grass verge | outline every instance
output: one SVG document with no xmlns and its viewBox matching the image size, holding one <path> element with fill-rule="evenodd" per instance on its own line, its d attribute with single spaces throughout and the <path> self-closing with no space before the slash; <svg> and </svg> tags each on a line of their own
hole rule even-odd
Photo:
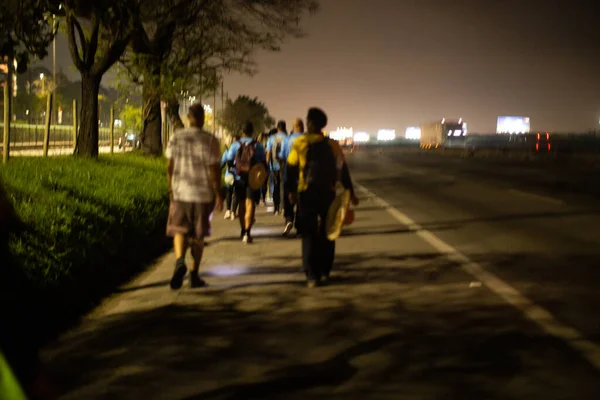
<svg viewBox="0 0 600 400">
<path fill-rule="evenodd" d="M 3 182 L 18 214 L 25 224 L 25 229 L 18 235 L 11 237 L 9 244 L 18 276 L 15 285 L 19 305 L 28 304 L 35 312 L 41 335 L 48 337 L 63 328 L 66 324 L 92 307 L 119 284 L 127 280 L 167 249 L 168 243 L 164 235 L 168 206 L 168 193 L 164 159 L 149 159 L 136 155 L 101 156 L 98 160 L 77 159 L 73 157 L 29 158 L 15 158 L 1 170 Z"/>
</svg>

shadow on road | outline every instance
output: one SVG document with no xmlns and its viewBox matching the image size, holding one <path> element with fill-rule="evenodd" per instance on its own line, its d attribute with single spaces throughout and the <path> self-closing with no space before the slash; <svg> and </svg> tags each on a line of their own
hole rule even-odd
<svg viewBox="0 0 600 400">
<path fill-rule="evenodd" d="M 517 312 L 483 289 L 470 289 L 465 276 L 442 255 L 423 253 L 409 255 L 380 253 L 367 255 L 347 255 L 339 258 L 333 285 L 310 291 L 301 284 L 303 280 L 278 276 L 299 273 L 299 268 L 287 267 L 293 257 L 278 257 L 279 267 L 247 267 L 242 274 L 264 278 L 258 281 L 239 284 L 220 284 L 219 277 L 206 273 L 216 285 L 204 290 L 183 289 L 172 305 L 95 318 L 87 323 L 86 328 L 66 336 L 46 363 L 65 398 L 232 399 L 380 398 L 483 399 L 523 398 L 524 394 L 552 399 L 571 399 L 576 388 L 578 399 L 595 399 L 600 387 L 598 374 L 560 341 L 542 334 Z M 507 257 L 483 255 L 477 261 L 503 263 Z M 434 280 L 429 279 L 429 270 L 440 271 Z M 264 280 L 271 274 L 277 275 L 272 281 Z"/>
</svg>

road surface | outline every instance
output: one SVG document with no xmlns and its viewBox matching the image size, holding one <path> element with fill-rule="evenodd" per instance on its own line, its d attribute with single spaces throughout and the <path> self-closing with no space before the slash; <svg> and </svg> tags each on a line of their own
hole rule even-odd
<svg viewBox="0 0 600 400">
<path fill-rule="evenodd" d="M 122 288 L 74 329 L 44 350 L 44 362 L 63 399 L 460 399 L 599 399 L 600 390 L 600 364 L 596 360 L 599 328 L 597 313 L 598 218 L 593 191 L 559 196 L 546 186 L 531 186 L 531 181 L 544 178 L 544 170 L 511 168 L 498 171 L 498 164 L 414 155 L 376 155 L 358 152 L 349 157 L 361 200 L 354 223 L 337 242 L 336 265 L 331 286 L 308 290 L 300 270 L 300 245 L 297 239 L 282 238 L 283 221 L 260 207 L 254 245 L 242 246 L 237 223 L 216 217 L 201 269 L 210 287 L 170 292 L 168 284 L 175 259 L 169 253 L 139 278 Z"/>
</svg>

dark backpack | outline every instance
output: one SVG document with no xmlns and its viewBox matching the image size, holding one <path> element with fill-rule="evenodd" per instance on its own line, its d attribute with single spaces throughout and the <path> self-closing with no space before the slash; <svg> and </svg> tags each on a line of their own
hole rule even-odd
<svg viewBox="0 0 600 400">
<path fill-rule="evenodd" d="M 304 170 L 304 179 L 308 189 L 320 192 L 333 191 L 338 179 L 337 163 L 336 158 L 329 142 L 329 138 L 322 140 L 309 144 L 306 156 L 306 162 Z"/>
<path fill-rule="evenodd" d="M 274 143 L 272 155 L 273 155 L 273 160 L 277 160 L 277 163 L 282 164 L 284 160 L 280 158 L 280 154 L 282 149 L 283 143 L 285 139 L 286 138 L 281 135 L 277 135 L 274 139 Z"/>
<path fill-rule="evenodd" d="M 248 174 L 250 170 L 256 162 L 256 153 L 255 148 L 257 143 L 254 139 L 253 141 L 248 143 L 240 142 L 240 147 L 236 154 L 234 163 L 235 171 L 237 176 Z"/>
</svg>

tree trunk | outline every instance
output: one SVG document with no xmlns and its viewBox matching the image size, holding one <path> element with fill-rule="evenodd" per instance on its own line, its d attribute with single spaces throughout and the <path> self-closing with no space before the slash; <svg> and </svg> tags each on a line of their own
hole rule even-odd
<svg viewBox="0 0 600 400">
<path fill-rule="evenodd" d="M 184 127 L 184 125 L 179 113 L 179 102 L 173 99 L 167 101 L 167 108 L 166 110 L 171 122 L 174 131 L 180 129 Z"/>
<path fill-rule="evenodd" d="M 148 76 L 144 78 L 142 97 L 143 109 L 143 124 L 141 136 L 141 145 L 145 154 L 149 155 L 158 156 L 162 155 L 161 122 L 161 117 L 160 98 L 157 94 L 152 83 L 160 80 L 160 67 L 156 62 L 156 66 Z"/>
<path fill-rule="evenodd" d="M 82 74 L 82 88 L 81 93 L 82 99 L 81 104 L 79 124 L 79 133 L 77 136 L 75 154 L 82 157 L 97 158 L 98 154 L 99 131 L 98 110 L 98 98 L 101 78 L 88 73 L 89 74 Z"/>
</svg>

